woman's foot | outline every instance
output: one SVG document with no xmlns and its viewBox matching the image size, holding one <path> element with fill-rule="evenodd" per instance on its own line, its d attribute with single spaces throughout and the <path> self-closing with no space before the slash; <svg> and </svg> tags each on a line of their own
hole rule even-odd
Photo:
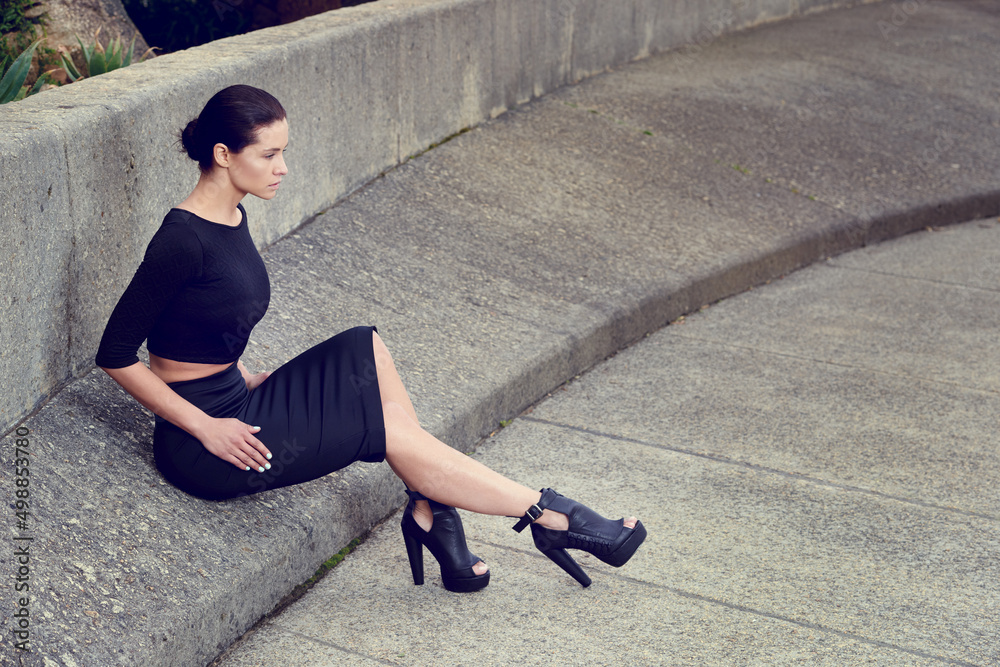
<svg viewBox="0 0 1000 667">
<path fill-rule="evenodd" d="M 569 520 L 566 514 L 553 511 L 549 509 L 544 509 L 542 516 L 534 522 L 550 530 L 564 531 L 569 529 Z M 634 529 L 639 520 L 633 516 L 623 520 L 624 526 L 630 529 Z"/>
<path fill-rule="evenodd" d="M 416 524 L 426 532 L 430 532 L 433 525 L 433 513 L 427 500 L 419 500 L 415 503 L 412 515 Z M 478 575 L 483 575 L 489 570 L 484 562 L 478 561 L 473 567 L 473 571 Z"/>
<path fill-rule="evenodd" d="M 429 499 L 419 493 L 407 490 L 410 499 L 402 514 L 401 527 L 414 585 L 424 584 L 424 547 L 429 550 L 439 565 L 443 586 L 451 592 L 472 592 L 487 587 L 490 579 L 489 571 L 477 571 L 475 566 L 480 565 L 482 570 L 486 570 L 479 558 L 468 549 L 461 519 L 455 508 Z M 423 514 L 423 527 L 415 520 L 418 514 Z M 417 509 L 417 505 L 424 505 L 423 513 Z"/>
<path fill-rule="evenodd" d="M 539 499 L 512 528 L 519 533 L 530 524 L 535 547 L 576 579 L 583 587 L 590 586 L 591 579 L 568 553 L 566 549 L 575 549 L 588 552 L 602 561 L 615 567 L 623 566 L 634 554 L 646 537 L 645 527 L 632 517 L 615 521 L 603 517 L 589 508 L 550 489 L 543 489 Z"/>
</svg>

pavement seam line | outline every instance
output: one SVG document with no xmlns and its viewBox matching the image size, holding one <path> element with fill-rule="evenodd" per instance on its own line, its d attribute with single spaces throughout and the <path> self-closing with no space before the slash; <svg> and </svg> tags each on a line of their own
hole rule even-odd
<svg viewBox="0 0 1000 667">
<path fill-rule="evenodd" d="M 329 647 L 347 654 L 371 660 L 388 665 L 396 665 L 397 663 L 346 648 L 325 640 L 314 637 L 291 629 L 275 622 L 272 627 L 286 633 L 314 643 Z"/>
<path fill-rule="evenodd" d="M 906 280 L 910 280 L 932 284 L 965 289 L 975 291 L 981 291 L 991 293 L 1000 293 L 1000 289 L 971 285 L 950 281 L 938 280 L 886 271 L 882 271 L 849 266 L 839 264 L 836 259 L 831 259 L 829 264 L 832 268 L 884 276 L 893 277 Z"/>
<path fill-rule="evenodd" d="M 750 351 L 794 360 L 811 362 L 900 379 L 942 385 L 994 396 L 1000 392 L 994 389 L 974 387 L 956 382 L 920 376 L 894 373 L 879 369 L 812 357 L 781 352 L 764 348 L 725 342 L 716 339 L 671 332 L 671 336 L 688 341 L 701 342 L 728 348 Z"/>
<path fill-rule="evenodd" d="M 1000 523 L 1000 517 L 954 507 L 950 507 L 914 498 L 899 496 L 879 491 L 816 478 L 805 474 L 785 471 L 750 462 L 733 459 L 716 454 L 705 453 L 683 448 L 660 444 L 642 440 L 529 416 L 523 416 L 521 420 L 574 431 L 627 443 L 650 447 L 681 454 L 705 459 L 715 462 L 806 482 L 814 485 L 863 494 L 979 519 Z"/>
<path fill-rule="evenodd" d="M 924 652 L 918 649 L 913 649 L 888 642 L 856 634 L 804 620 L 797 619 L 736 603 L 730 602 L 677 588 L 654 583 L 602 568 L 602 576 L 610 576 L 620 580 L 655 589 L 666 591 L 677 596 L 746 613 L 752 615 L 771 619 L 824 633 L 832 634 L 855 641 L 946 663 L 966 667 L 981 667 L 977 664 Z M 470 539 L 470 541 L 506 551 L 531 556 L 547 562 L 540 554 L 507 545 L 503 545 L 485 540 Z"/>
</svg>

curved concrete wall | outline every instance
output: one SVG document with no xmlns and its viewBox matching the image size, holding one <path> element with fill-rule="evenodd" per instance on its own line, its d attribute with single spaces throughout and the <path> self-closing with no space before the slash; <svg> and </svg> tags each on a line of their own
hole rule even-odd
<svg viewBox="0 0 1000 667">
<path fill-rule="evenodd" d="M 0 273 L 5 281 L 0 300 L 0 424 L 5 432 L 66 381 L 90 370 L 103 325 L 166 210 L 184 198 L 197 179 L 196 166 L 177 151 L 174 135 L 220 87 L 240 82 L 266 88 L 284 102 L 291 121 L 290 172 L 280 197 L 266 206 L 247 201 L 254 237 L 261 246 L 269 244 L 389 168 L 454 133 L 561 86 L 652 53 L 687 45 L 692 54 L 720 34 L 814 10 L 857 3 L 828 0 L 397 0 L 341 10 L 173 54 L 0 107 Z"/>
</svg>

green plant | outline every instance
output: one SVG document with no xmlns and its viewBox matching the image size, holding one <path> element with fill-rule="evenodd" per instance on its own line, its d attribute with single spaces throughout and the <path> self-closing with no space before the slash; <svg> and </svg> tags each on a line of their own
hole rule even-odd
<svg viewBox="0 0 1000 667">
<path fill-rule="evenodd" d="M 47 13 L 40 11 L 41 3 L 37 0 L 0 0 L 0 62 L 15 61 L 24 51 L 28 50 L 35 40 L 38 29 L 45 26 L 48 18 Z M 40 47 L 36 52 L 39 63 L 39 72 L 43 71 L 45 58 L 51 59 L 51 50 Z M 0 68 L 0 76 L 4 70 Z"/>
<path fill-rule="evenodd" d="M 106 48 L 102 46 L 98 38 L 99 28 L 94 37 L 94 43 L 89 47 L 85 46 L 78 36 L 77 40 L 83 52 L 87 73 L 83 74 L 76 67 L 72 60 L 62 55 L 63 66 L 70 81 L 75 81 L 86 76 L 95 76 L 121 68 L 129 66 L 132 62 L 135 40 L 134 36 L 126 50 L 121 38 L 112 39 Z M 150 48 L 140 59 L 140 62 L 150 55 L 154 48 Z"/>
<path fill-rule="evenodd" d="M 6 37 L 0 41 L 0 58 L 4 57 L 13 58 L 15 54 L 23 51 L 29 46 L 35 35 L 36 27 L 43 27 L 47 19 L 47 14 L 43 13 L 30 17 L 25 14 L 36 9 L 42 4 L 36 0 L 4 0 L 0 5 L 0 34 Z"/>
<path fill-rule="evenodd" d="M 9 58 L 5 55 L 0 63 L 0 73 L 4 73 L 0 81 L 0 104 L 6 103 L 20 99 L 31 94 L 37 93 L 46 80 L 45 75 L 39 76 L 33 88 L 29 91 L 23 87 L 24 82 L 27 77 L 31 64 L 34 51 L 41 40 L 37 40 L 33 43 L 15 59 L 8 69 L 7 62 Z"/>
<path fill-rule="evenodd" d="M 322 564 L 310 579 L 299 586 L 311 586 L 321 579 L 331 570 L 344 560 L 348 554 L 361 544 L 361 540 L 357 538 L 353 538 L 349 544 Z"/>
</svg>

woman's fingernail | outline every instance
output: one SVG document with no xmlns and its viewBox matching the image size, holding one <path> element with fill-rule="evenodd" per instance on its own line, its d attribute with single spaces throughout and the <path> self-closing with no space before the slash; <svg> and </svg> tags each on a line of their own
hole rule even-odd
<svg viewBox="0 0 1000 667">
<path fill-rule="evenodd" d="M 258 472 L 264 472 L 265 470 L 265 468 L 261 466 L 262 467 L 258 467 Z"/>
<path fill-rule="evenodd" d="M 272 458 L 272 454 L 271 453 L 267 453 L 266 456 L 266 458 L 270 460 Z"/>
<path fill-rule="evenodd" d="M 265 465 L 265 469 L 268 469 L 268 471 L 271 467 L 272 466 L 268 463 L 266 464 Z"/>
<path fill-rule="evenodd" d="M 246 466 L 245 469 L 246 471 L 250 471 L 251 468 L 248 466 Z"/>
</svg>

